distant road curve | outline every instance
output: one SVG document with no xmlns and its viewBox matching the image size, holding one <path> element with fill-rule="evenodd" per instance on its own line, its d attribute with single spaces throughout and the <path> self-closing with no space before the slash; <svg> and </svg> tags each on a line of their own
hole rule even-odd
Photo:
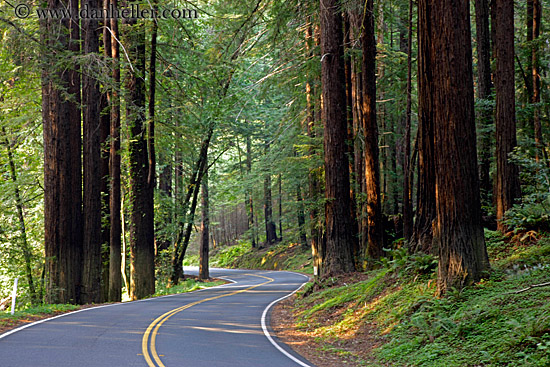
<svg viewBox="0 0 550 367">
<path fill-rule="evenodd" d="M 4 367 L 89 367 L 93 366 L 200 367 L 284 367 L 291 366 L 314 367 L 310 362 L 279 341 L 269 331 L 269 311 L 276 302 L 292 294 L 307 281 L 307 276 L 290 272 L 245 270 L 211 269 L 210 276 L 227 279 L 232 283 L 199 291 L 132 302 L 95 307 L 59 316 L 4 333 L 0 337 L 0 365 Z M 186 273 L 196 273 L 197 268 L 186 268 Z"/>
</svg>

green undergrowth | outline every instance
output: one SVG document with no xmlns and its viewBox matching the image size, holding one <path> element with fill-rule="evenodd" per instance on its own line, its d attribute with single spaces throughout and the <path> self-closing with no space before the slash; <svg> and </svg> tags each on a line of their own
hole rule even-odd
<svg viewBox="0 0 550 367">
<path fill-rule="evenodd" d="M 211 261 L 211 266 L 230 268 L 277 270 L 284 270 L 295 271 L 312 274 L 313 273 L 311 251 L 310 249 L 295 243 L 280 243 L 266 248 L 256 249 L 252 249 L 250 243 L 245 241 L 241 241 L 236 245 L 213 250 Z"/>
<path fill-rule="evenodd" d="M 436 268 L 433 264 L 433 257 L 407 255 L 405 251 L 395 250 L 390 253 L 392 260 L 386 260 L 383 267 L 365 274 L 355 274 L 360 280 L 348 276 L 309 283 L 295 300 L 295 311 L 299 321 L 298 327 L 320 342 L 323 350 L 345 351 L 353 356 L 357 365 L 387 366 L 550 366 L 550 286 L 535 287 L 527 290 L 530 286 L 550 282 L 550 235 L 506 238 L 494 232 L 487 232 L 486 237 L 493 270 L 488 278 L 461 291 L 452 290 L 443 298 L 436 298 Z M 353 338 L 368 338 L 369 351 L 365 354 L 346 347 Z"/>
</svg>

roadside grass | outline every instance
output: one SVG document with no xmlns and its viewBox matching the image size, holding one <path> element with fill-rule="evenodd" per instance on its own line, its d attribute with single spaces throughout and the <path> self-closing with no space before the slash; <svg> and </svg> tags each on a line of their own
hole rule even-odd
<svg viewBox="0 0 550 367">
<path fill-rule="evenodd" d="M 229 268 L 233 268 L 232 264 L 240 257 L 251 251 L 252 247 L 250 243 L 246 241 L 241 240 L 235 245 L 224 247 L 219 247 L 212 250 L 212 255 L 210 259 L 210 265 L 214 267 Z"/>
<path fill-rule="evenodd" d="M 230 268 L 235 268 L 273 270 L 284 270 L 295 271 L 309 274 L 313 274 L 311 250 L 296 243 L 280 243 L 267 248 L 256 249 L 252 249 L 250 242 L 241 240 L 237 245 L 219 248 L 212 251 L 211 266 Z"/>
<path fill-rule="evenodd" d="M 39 319 L 53 316 L 59 314 L 73 311 L 81 308 L 81 306 L 66 304 L 46 304 L 42 305 L 30 306 L 24 309 L 15 311 L 12 316 L 10 311 L 5 311 L 0 313 L 0 334 L 5 331 L 23 324 L 35 321 Z"/>
<path fill-rule="evenodd" d="M 294 301 L 298 327 L 321 345 L 320 350 L 334 350 L 336 354 L 346 353 L 354 356 L 358 365 L 387 366 L 550 366 L 550 287 L 539 287 L 515 293 L 532 285 L 550 282 L 550 235 L 527 239 L 520 236 L 507 239 L 494 232 L 487 231 L 486 236 L 493 269 L 490 276 L 473 286 L 460 291 L 451 291 L 445 298 L 437 298 L 435 266 L 426 266 L 431 261 L 396 249 L 391 254 L 391 260 L 386 259 L 383 267 L 365 274 L 366 279 L 356 282 L 352 279 L 342 278 L 309 283 Z M 355 338 L 364 337 L 367 329 L 373 331 L 366 351 L 352 348 Z"/>
</svg>

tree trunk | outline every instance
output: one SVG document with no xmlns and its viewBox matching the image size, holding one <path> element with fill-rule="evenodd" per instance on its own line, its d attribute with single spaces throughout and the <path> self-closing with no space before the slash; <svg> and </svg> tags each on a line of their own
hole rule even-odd
<svg viewBox="0 0 550 367">
<path fill-rule="evenodd" d="M 374 23 L 373 0 L 367 0 L 366 5 L 366 13 L 363 19 L 362 44 L 363 52 L 362 75 L 363 89 L 362 124 L 365 137 L 365 172 L 366 182 L 367 204 L 368 237 L 366 254 L 369 262 L 379 259 L 383 254 L 383 236 L 382 215 L 380 195 L 380 172 L 378 138 L 378 128 L 376 116 L 376 46 L 374 34 Z"/>
<path fill-rule="evenodd" d="M 435 164 L 434 141 L 434 114 L 435 110 L 433 98 L 433 71 L 435 67 L 430 57 L 431 30 L 429 18 L 430 14 L 428 5 L 425 0 L 422 7 L 418 7 L 418 86 L 419 123 L 418 130 L 418 179 L 416 216 L 411 241 L 411 252 L 421 251 L 427 253 L 436 252 L 432 247 L 432 225 L 436 219 L 435 196 Z"/>
<path fill-rule="evenodd" d="M 532 44 L 534 32 L 534 2 L 537 0 L 526 0 L 526 41 L 529 46 Z M 527 77 L 526 82 L 527 96 L 529 101 L 531 101 L 533 96 L 533 88 L 532 79 L 528 78 Z M 532 64 L 532 59 L 528 57 L 527 62 L 527 68 L 528 72 L 532 70 L 533 65 Z M 497 0 L 493 0 L 495 4 Z M 495 8 L 496 11 L 496 4 Z"/>
<path fill-rule="evenodd" d="M 298 208 L 297 215 L 298 229 L 299 227 L 300 244 L 304 249 L 308 247 L 307 237 L 305 224 L 306 224 L 302 192 L 300 184 L 298 184 L 296 190 L 296 197 Z"/>
<path fill-rule="evenodd" d="M 356 265 L 360 269 L 364 267 L 364 259 L 366 255 L 368 236 L 368 228 L 366 212 L 366 203 L 364 198 L 366 189 L 365 172 L 364 132 L 362 126 L 363 115 L 362 110 L 363 101 L 362 78 L 361 66 L 362 64 L 362 57 L 360 56 L 361 44 L 361 33 L 363 13 L 357 8 L 350 11 L 350 30 L 351 34 L 350 41 L 356 51 L 352 57 L 351 70 L 352 98 L 353 138 L 353 149 L 355 180 L 356 204 L 356 210 L 355 215 L 357 222 L 357 240 L 355 244 L 354 256 L 356 261 Z"/>
<path fill-rule="evenodd" d="M 353 239 L 351 237 L 350 194 L 349 165 L 347 155 L 347 144 L 346 97 L 342 38 L 342 16 L 339 2 L 335 0 L 320 0 L 322 72 L 322 85 L 324 133 L 325 164 L 325 191 L 326 249 L 320 274 L 325 277 L 340 273 L 354 271 L 354 264 L 352 254 Z"/>
<path fill-rule="evenodd" d="M 41 21 L 42 41 L 49 53 L 43 55 L 42 80 L 42 107 L 44 146 L 44 190 L 47 194 L 44 198 L 45 254 L 46 303 L 80 303 L 82 236 L 82 199 L 80 117 L 80 82 L 78 70 L 71 64 L 67 71 L 50 66 L 58 64 L 49 58 L 52 51 L 63 52 L 70 51 L 76 54 L 79 50 L 79 34 L 78 21 L 74 19 L 66 19 L 60 20 L 46 19 Z M 65 1 L 49 0 L 47 5 L 49 9 L 68 8 L 77 13 L 79 3 L 75 0 Z"/>
<path fill-rule="evenodd" d="M 199 279 L 205 280 L 209 279 L 209 207 L 208 184 L 208 174 L 206 171 L 201 182 L 201 192 L 202 190 L 201 201 L 202 214 L 201 223 L 201 231 L 199 255 L 200 255 L 199 264 Z"/>
<path fill-rule="evenodd" d="M 411 178 L 410 157 L 411 131 L 412 78 L 412 31 L 413 1 L 409 0 L 408 27 L 407 50 L 407 93 L 406 108 L 405 125 L 403 163 L 403 215 L 403 233 L 405 240 L 410 243 L 413 229 L 413 218 Z"/>
<path fill-rule="evenodd" d="M 101 243 L 101 261 L 102 265 L 101 286 L 101 299 L 107 302 L 109 298 L 110 246 L 110 200 L 109 196 L 110 174 L 110 149 L 109 145 L 110 123 L 110 107 L 109 102 L 112 98 L 112 88 L 104 85 L 100 99 L 100 131 L 101 165 L 100 172 L 101 178 L 101 210 L 102 220 Z M 102 40 L 105 58 L 110 61 L 112 52 L 110 26 L 110 19 L 104 18 L 100 26 L 103 30 L 103 36 Z M 102 0 L 102 4 L 103 8 L 108 9 L 110 0 Z"/>
<path fill-rule="evenodd" d="M 127 73 L 126 86 L 127 94 L 127 121 L 130 129 L 129 158 L 130 203 L 131 207 L 130 229 L 131 275 L 130 298 L 134 300 L 144 298 L 155 292 L 154 260 L 154 236 L 152 195 L 150 195 L 149 174 L 149 160 L 145 113 L 145 32 L 142 22 L 138 24 L 135 19 L 125 19 L 125 48 L 128 53 L 130 63 Z"/>
<path fill-rule="evenodd" d="M 83 199 L 84 232 L 83 253 L 83 267 L 81 297 L 81 303 L 101 303 L 101 235 L 102 230 L 101 221 L 101 157 L 100 134 L 100 112 L 98 102 L 100 98 L 99 84 L 92 70 L 84 70 L 83 75 L 83 88 L 82 92 L 83 106 L 83 173 L 84 184 Z M 84 55 L 97 55 L 99 51 L 98 21 L 94 19 L 82 19 L 82 30 L 84 45 Z M 98 0 L 85 0 L 82 4 L 82 10 L 86 7 L 93 9 L 98 8 Z"/>
<path fill-rule="evenodd" d="M 198 188 L 206 168 L 206 162 L 210 141 L 213 134 L 213 130 L 211 127 L 201 145 L 199 156 L 192 173 L 187 190 L 186 196 L 182 204 L 181 211 L 185 219 L 179 222 L 180 229 L 174 242 L 174 248 L 172 256 L 172 266 L 170 278 L 170 284 L 175 285 L 179 284 L 179 279 L 183 277 L 182 261 L 185 254 L 191 233 L 198 193 Z M 180 181 L 177 178 L 176 182 Z"/>
<path fill-rule="evenodd" d="M 172 176 L 173 166 L 170 157 L 164 157 L 160 156 L 159 158 L 161 167 L 163 166 L 159 176 L 159 189 L 161 194 L 167 199 L 172 200 L 173 198 L 172 193 Z M 155 257 L 158 264 L 160 259 L 159 256 L 161 252 L 170 248 L 170 234 L 163 233 L 163 234 L 156 232 L 155 239 Z M 157 231 L 161 228 L 161 224 L 165 228 L 170 226 L 172 222 L 172 213 L 170 212 L 156 219 L 158 220 L 156 225 Z"/>
<path fill-rule="evenodd" d="M 147 180 L 148 188 L 147 195 L 149 196 L 148 200 L 151 206 L 154 206 L 154 193 L 156 186 L 156 161 L 155 138 L 155 107 L 156 85 L 156 70 L 157 48 L 157 40 L 158 26 L 157 19 L 154 19 L 152 23 L 151 46 L 151 50 L 149 66 L 149 90 L 148 113 L 147 136 L 148 166 L 148 175 Z M 154 258 L 156 258 L 157 250 L 157 240 L 155 231 L 154 214 L 153 215 L 153 220 L 154 254 Z M 153 9 L 157 9 L 156 1 L 153 1 Z M 151 212 L 153 212 L 153 208 L 151 208 Z"/>
<path fill-rule="evenodd" d="M 542 132 L 540 105 L 541 99 L 541 83 L 540 72 L 539 51 L 540 47 L 538 44 L 540 33 L 542 18 L 542 6 L 540 0 L 533 0 L 532 40 L 533 42 L 531 46 L 531 63 L 532 67 L 531 71 L 532 77 L 532 96 L 531 103 L 535 104 L 533 111 L 533 124 L 536 147 L 536 160 L 538 161 L 543 157 L 547 165 L 550 165 L 545 147 Z"/>
<path fill-rule="evenodd" d="M 505 0 L 496 0 L 496 42 L 495 49 L 496 67 L 495 78 L 496 100 L 496 114 L 495 118 L 496 128 L 496 155 L 497 167 L 494 193 L 496 201 L 496 212 L 498 230 L 505 231 L 506 227 L 502 221 L 506 211 L 512 207 L 514 200 L 520 196 L 519 174 L 517 166 L 509 161 L 509 155 L 516 145 L 515 91 L 514 70 L 514 13 L 513 2 Z"/>
<path fill-rule="evenodd" d="M 252 248 L 257 248 L 256 237 L 256 226 L 254 218 L 254 209 L 252 191 L 251 189 L 247 192 L 247 196 L 248 200 L 247 202 L 248 208 L 248 222 L 249 228 L 253 234 L 251 234 L 252 240 Z M 246 137 L 246 162 L 247 172 L 250 176 L 251 173 L 252 161 L 251 142 L 251 138 L 248 134 Z"/>
<path fill-rule="evenodd" d="M 25 271 L 29 288 L 29 293 L 32 305 L 38 304 L 40 300 L 35 288 L 32 272 L 32 248 L 28 242 L 23 207 L 23 202 L 20 193 L 19 185 L 10 142 L 6 137 L 5 143 L 7 148 L 7 152 L 12 182 L 13 182 L 17 213 L 18 217 L 21 240 L 21 248 L 25 264 Z M 7 136 L 5 128 L 2 128 L 4 135 Z"/>
<path fill-rule="evenodd" d="M 122 231 L 121 212 L 121 168 L 120 145 L 120 108 L 119 87 L 120 81 L 118 20 L 114 18 L 110 20 L 111 30 L 111 53 L 113 65 L 112 76 L 114 87 L 111 92 L 110 129 L 110 193 L 109 198 L 110 220 L 110 235 L 109 244 L 110 248 L 109 267 L 109 301 L 114 302 L 119 302 L 121 298 L 123 264 L 121 256 L 122 245 L 121 240 Z M 117 7 L 117 0 L 110 0 L 113 7 Z"/>
<path fill-rule="evenodd" d="M 481 219 L 476 149 L 475 123 L 469 5 L 468 0 L 420 0 L 418 4 L 419 8 L 419 31 L 422 42 L 428 41 L 419 54 L 419 58 L 429 58 L 429 65 L 434 66 L 425 80 L 431 96 L 431 114 L 435 133 L 436 201 L 437 220 L 434 226 L 434 246 L 439 250 L 438 294 L 443 294 L 453 287 L 459 289 L 479 280 L 484 272 L 489 269 L 489 265 Z M 423 60 L 419 63 L 426 65 Z"/>
<path fill-rule="evenodd" d="M 283 232 L 282 219 L 283 215 L 282 206 L 282 174 L 278 174 L 278 199 L 279 219 L 278 217 L 279 223 L 279 228 L 280 238 L 277 240 L 282 242 L 283 238 Z"/>
<path fill-rule="evenodd" d="M 352 25 L 353 15 L 351 11 L 343 12 L 344 20 L 344 30 L 345 64 L 346 102 L 347 138 L 348 155 L 350 178 L 350 200 L 351 234 L 351 238 L 353 242 L 352 249 L 352 255 L 355 263 L 360 258 L 359 239 L 359 228 L 360 216 L 357 216 L 358 209 L 357 207 L 361 192 L 360 185 L 362 178 L 356 170 L 359 166 L 355 164 L 355 147 L 354 140 L 356 133 L 356 126 L 358 121 L 354 120 L 355 96 L 357 91 L 353 89 L 356 85 L 353 79 L 355 78 L 353 63 L 355 63 L 355 58 L 347 50 L 351 48 L 353 44 L 352 33 Z M 362 156 L 358 158 L 362 161 Z"/>
<path fill-rule="evenodd" d="M 487 102 L 492 99 L 491 60 L 491 53 L 489 19 L 489 0 L 475 0 L 476 27 L 477 52 L 478 60 L 477 66 L 478 76 L 478 98 Z M 480 185 L 480 191 L 482 203 L 488 205 L 492 203 L 492 189 L 490 173 L 490 166 L 492 154 L 492 141 L 491 134 L 488 133 L 489 129 L 492 124 L 492 107 L 487 103 L 483 103 L 479 110 L 478 115 L 479 127 L 481 128 L 479 153 L 480 165 L 479 169 Z"/>
<path fill-rule="evenodd" d="M 148 194 L 151 205 L 153 205 L 154 197 L 154 190 L 156 186 L 156 168 L 155 135 L 155 108 L 156 74 L 157 43 L 158 24 L 156 18 L 152 23 L 151 46 L 151 50 L 149 68 L 149 95 L 148 112 L 147 139 L 148 163 L 148 182 L 149 190 Z M 153 1 L 153 7 L 156 11 L 157 6 L 155 1 Z"/>
<path fill-rule="evenodd" d="M 277 241 L 276 226 L 273 220 L 273 211 L 271 181 L 271 176 L 269 173 L 264 176 L 264 215 L 265 221 L 266 239 L 265 246 L 267 247 L 272 245 Z"/>
</svg>

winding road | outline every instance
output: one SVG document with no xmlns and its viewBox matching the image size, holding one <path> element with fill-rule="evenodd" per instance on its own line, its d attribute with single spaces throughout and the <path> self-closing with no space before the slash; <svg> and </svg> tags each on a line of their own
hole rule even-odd
<svg viewBox="0 0 550 367">
<path fill-rule="evenodd" d="M 313 366 L 270 333 L 269 322 L 269 312 L 272 305 L 295 291 L 307 280 L 306 276 L 292 272 L 214 269 L 210 269 L 211 277 L 224 278 L 232 283 L 199 291 L 132 302 L 107 305 L 81 310 L 29 325 L 0 335 L 0 366 L 5 367 L 89 367 L 93 366 L 200 367 L 270 367 Z M 196 269 L 186 269 L 186 273 L 196 273 Z"/>
</svg>

